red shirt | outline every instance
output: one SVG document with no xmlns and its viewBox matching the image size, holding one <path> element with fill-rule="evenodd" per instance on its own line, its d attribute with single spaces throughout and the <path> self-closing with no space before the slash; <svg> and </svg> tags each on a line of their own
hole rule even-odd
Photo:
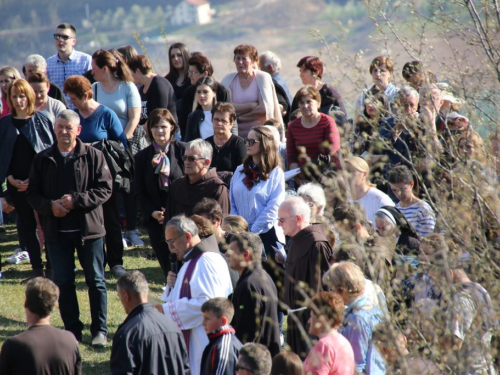
<svg viewBox="0 0 500 375">
<path fill-rule="evenodd" d="M 321 145 L 326 141 L 330 146 L 330 154 L 334 163 L 340 168 L 340 164 L 338 156 L 338 152 L 340 148 L 340 135 L 334 119 L 320 112 L 321 117 L 317 125 L 311 128 L 305 128 L 302 124 L 302 119 L 300 118 L 292 122 L 289 126 L 287 132 L 287 158 L 289 164 L 298 163 L 301 167 L 305 162 L 298 160 L 299 152 L 297 148 L 301 146 L 305 147 L 308 158 L 316 158 L 321 152 Z"/>
<path fill-rule="evenodd" d="M 334 331 L 319 340 L 311 350 L 304 362 L 304 373 L 307 375 L 353 375 L 356 367 L 353 350 L 348 340 L 338 332 Z"/>
</svg>

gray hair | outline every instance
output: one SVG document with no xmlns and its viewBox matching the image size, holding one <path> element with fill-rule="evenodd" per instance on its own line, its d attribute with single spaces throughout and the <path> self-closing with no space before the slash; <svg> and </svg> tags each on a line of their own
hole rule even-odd
<svg viewBox="0 0 500 375">
<path fill-rule="evenodd" d="M 319 215 L 323 215 L 326 204 L 326 197 L 323 188 L 319 184 L 313 183 L 307 183 L 307 184 L 300 186 L 297 192 L 299 196 L 308 196 L 313 202 L 317 206 L 321 208 Z"/>
<path fill-rule="evenodd" d="M 199 151 L 201 157 L 205 158 L 206 159 L 212 160 L 213 153 L 213 149 L 210 143 L 202 139 L 197 139 L 190 141 L 187 146 L 186 149 Z"/>
<path fill-rule="evenodd" d="M 231 238 L 230 242 L 236 241 L 238 248 L 240 252 L 244 252 L 246 250 L 250 251 L 252 261 L 255 262 L 260 261 L 262 257 L 263 244 L 261 238 L 257 235 L 251 232 L 242 232 L 238 234 L 234 234 Z"/>
<path fill-rule="evenodd" d="M 239 355 L 240 357 L 238 361 L 240 366 L 249 370 L 255 375 L 269 375 L 271 371 L 272 363 L 272 359 L 269 351 L 266 346 L 258 343 L 246 343 L 240 350 Z"/>
<path fill-rule="evenodd" d="M 403 85 L 400 89 L 396 95 L 395 100 L 396 101 L 407 98 L 413 96 L 417 98 L 418 101 L 419 97 L 419 93 L 412 87 L 407 85 Z"/>
<path fill-rule="evenodd" d="M 193 236 L 197 236 L 199 233 L 198 227 L 194 221 L 184 215 L 179 215 L 171 218 L 166 224 L 165 228 L 171 226 L 175 227 L 179 234 L 189 233 Z"/>
<path fill-rule="evenodd" d="M 296 196 L 291 196 L 285 200 L 282 204 L 283 206 L 288 208 L 291 216 L 295 216 L 298 215 L 302 217 L 307 223 L 310 223 L 311 213 L 311 209 L 306 201 L 302 197 Z"/>
<path fill-rule="evenodd" d="M 56 120 L 60 118 L 73 124 L 80 125 L 80 116 L 74 111 L 70 109 L 66 109 L 61 112 L 57 115 Z"/>
<path fill-rule="evenodd" d="M 44 57 L 38 54 L 30 54 L 25 60 L 24 66 L 25 65 L 33 65 L 38 68 L 43 68 L 41 69 L 45 70 L 47 66 L 47 63 Z"/>
<path fill-rule="evenodd" d="M 149 291 L 148 283 L 144 274 L 137 270 L 124 273 L 118 280 L 117 285 L 121 291 L 126 290 L 137 298 L 146 297 Z"/>
<path fill-rule="evenodd" d="M 264 51 L 260 56 L 264 58 L 264 61 L 265 65 L 272 65 L 275 71 L 280 71 L 281 67 L 281 59 L 274 53 L 270 51 Z"/>
</svg>

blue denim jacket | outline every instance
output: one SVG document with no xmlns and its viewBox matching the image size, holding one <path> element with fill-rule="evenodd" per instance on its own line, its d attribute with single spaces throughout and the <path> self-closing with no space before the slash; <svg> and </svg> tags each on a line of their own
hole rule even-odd
<svg viewBox="0 0 500 375">
<path fill-rule="evenodd" d="M 348 305 L 344 312 L 344 319 L 338 331 L 349 341 L 353 349 L 356 364 L 356 368 L 359 373 L 375 375 L 385 375 L 385 365 L 382 358 L 373 345 L 371 340 L 374 327 L 379 323 L 383 321 L 383 314 L 381 310 L 370 303 L 364 295 Z"/>
</svg>

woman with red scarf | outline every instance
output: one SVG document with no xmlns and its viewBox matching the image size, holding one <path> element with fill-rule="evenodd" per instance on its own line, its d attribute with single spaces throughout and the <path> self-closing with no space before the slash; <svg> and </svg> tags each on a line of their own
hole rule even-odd
<svg viewBox="0 0 500 375">
<path fill-rule="evenodd" d="M 232 178 L 230 188 L 231 214 L 242 216 L 248 222 L 250 230 L 261 237 L 266 255 L 274 260 L 274 251 L 272 246 L 276 246 L 278 240 L 274 227 L 278 219 L 278 209 L 285 196 L 285 186 L 284 173 L 280 163 L 280 157 L 274 141 L 274 136 L 270 129 L 264 126 L 257 126 L 252 128 L 245 140 L 247 151 L 247 156 L 243 164 L 237 168 Z"/>
<path fill-rule="evenodd" d="M 145 130 L 147 135 L 152 142 L 150 146 L 138 152 L 135 156 L 135 176 L 134 181 L 137 201 L 144 218 L 144 223 L 147 228 L 152 247 L 166 277 L 170 268 L 169 256 L 170 252 L 166 243 L 163 226 L 170 218 L 164 216 L 169 197 L 169 187 L 175 179 L 184 176 L 184 165 L 182 158 L 186 147 L 185 143 L 173 140 L 178 130 L 178 126 L 171 113 L 166 109 L 156 109 L 149 115 Z"/>
</svg>

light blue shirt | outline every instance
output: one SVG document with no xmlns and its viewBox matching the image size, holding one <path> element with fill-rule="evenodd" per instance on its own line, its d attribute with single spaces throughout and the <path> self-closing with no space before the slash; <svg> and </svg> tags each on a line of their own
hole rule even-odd
<svg viewBox="0 0 500 375">
<path fill-rule="evenodd" d="M 391 81 L 384 92 L 390 104 L 392 105 L 392 103 L 400 89 L 396 87 Z M 367 91 L 372 89 L 371 88 L 367 90 L 363 90 L 363 92 L 358 96 L 355 107 L 357 111 L 358 110 L 363 111 L 366 94 Z"/>
<path fill-rule="evenodd" d="M 383 321 L 383 314 L 381 310 L 373 305 L 364 295 L 348 305 L 344 312 L 344 319 L 338 330 L 351 344 L 354 354 L 357 371 L 364 374 L 371 375 L 385 375 L 385 365 L 382 358 L 373 345 L 372 340 L 372 333 L 375 326 L 379 323 Z"/>
<path fill-rule="evenodd" d="M 285 195 L 285 186 L 284 173 L 281 167 L 274 168 L 266 181 L 261 181 L 249 190 L 248 190 L 243 181 L 244 176 L 242 164 L 237 168 L 231 180 L 230 189 L 231 214 L 241 216 L 247 220 L 251 232 L 258 234 L 265 233 L 271 229 L 277 221 L 279 205 L 284 201 Z"/>
</svg>

